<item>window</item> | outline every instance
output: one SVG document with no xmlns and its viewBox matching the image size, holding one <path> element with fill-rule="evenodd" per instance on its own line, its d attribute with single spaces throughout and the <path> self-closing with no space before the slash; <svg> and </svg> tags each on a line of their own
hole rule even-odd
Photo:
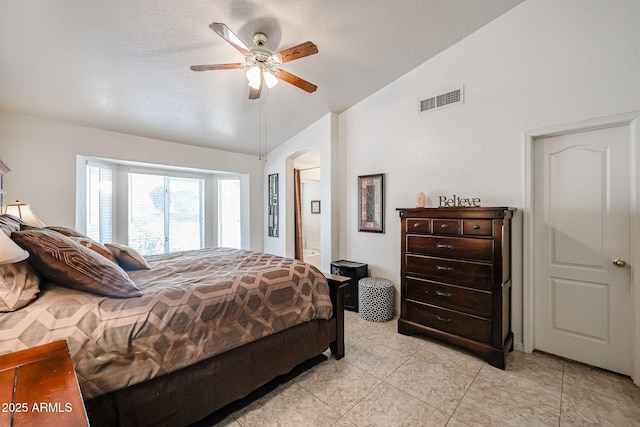
<svg viewBox="0 0 640 427">
<path fill-rule="evenodd" d="M 244 184 L 246 177 L 241 174 L 210 170 L 178 169 L 169 165 L 160 165 L 81 156 L 76 157 L 76 229 L 102 243 L 114 242 L 127 244 L 144 255 L 158 254 L 216 246 L 241 248 L 245 235 L 241 225 L 250 218 L 247 212 L 249 203 L 248 188 Z"/>
<path fill-rule="evenodd" d="M 226 247 L 241 248 L 241 226 L 240 217 L 241 213 L 240 206 L 240 179 L 220 179 L 218 182 L 218 245 L 222 247 Z"/>
<path fill-rule="evenodd" d="M 158 175 L 150 173 L 137 173 L 129 172 L 129 195 L 128 240 L 129 245 L 144 255 L 148 255 L 204 248 L 204 179 L 187 177 Z"/>
<path fill-rule="evenodd" d="M 113 237 L 113 213 L 112 215 L 113 172 L 112 168 L 108 166 L 91 162 L 86 162 L 86 232 L 87 236 L 102 243 L 107 243 L 112 241 Z"/>
</svg>

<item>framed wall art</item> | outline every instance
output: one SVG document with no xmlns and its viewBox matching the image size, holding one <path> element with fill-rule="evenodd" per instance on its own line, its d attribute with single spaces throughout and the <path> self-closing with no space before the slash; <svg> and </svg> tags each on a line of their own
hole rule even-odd
<svg viewBox="0 0 640 427">
<path fill-rule="evenodd" d="M 384 233 L 384 174 L 376 174 L 372 175 L 358 176 L 358 211 L 359 231 Z"/>
<path fill-rule="evenodd" d="M 279 237 L 278 218 L 278 173 L 274 174 L 270 174 L 268 177 L 268 237 Z"/>
</svg>

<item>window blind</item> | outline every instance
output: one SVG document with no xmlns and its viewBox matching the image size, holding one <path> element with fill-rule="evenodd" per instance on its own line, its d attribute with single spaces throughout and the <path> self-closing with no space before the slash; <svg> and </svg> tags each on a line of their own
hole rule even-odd
<svg viewBox="0 0 640 427">
<path fill-rule="evenodd" d="M 88 162 L 86 165 L 87 183 L 86 198 L 86 226 L 87 236 L 102 243 L 107 243 L 112 242 L 113 236 L 113 169 L 108 166 Z"/>
</svg>

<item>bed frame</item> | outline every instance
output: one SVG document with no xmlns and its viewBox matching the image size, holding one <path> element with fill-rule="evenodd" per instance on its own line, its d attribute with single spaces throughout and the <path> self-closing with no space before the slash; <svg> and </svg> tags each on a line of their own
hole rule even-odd
<svg viewBox="0 0 640 427">
<path fill-rule="evenodd" d="M 174 426 L 191 424 L 244 397 L 277 377 L 288 373 L 301 363 L 319 356 L 329 348 L 337 359 L 344 357 L 344 288 L 350 278 L 326 274 L 329 284 L 334 315 L 330 320 L 314 320 L 271 335 L 223 353 L 178 371 L 88 400 L 84 403 L 92 427 L 107 426 Z"/>
</svg>

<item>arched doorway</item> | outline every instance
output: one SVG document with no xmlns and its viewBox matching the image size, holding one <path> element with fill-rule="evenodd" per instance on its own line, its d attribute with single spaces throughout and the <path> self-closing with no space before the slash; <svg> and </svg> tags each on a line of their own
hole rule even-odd
<svg viewBox="0 0 640 427">
<path fill-rule="evenodd" d="M 301 233 L 300 237 L 294 234 L 293 238 L 298 240 L 301 246 L 303 260 L 315 266 L 320 270 L 322 256 L 321 252 L 322 242 L 321 222 L 322 214 L 321 181 L 321 167 L 320 152 L 317 150 L 311 150 L 293 154 L 293 169 L 299 171 L 300 181 L 300 192 L 299 197 L 301 226 L 296 228 L 296 233 Z M 293 199 L 295 204 L 296 197 L 295 194 Z"/>
</svg>

